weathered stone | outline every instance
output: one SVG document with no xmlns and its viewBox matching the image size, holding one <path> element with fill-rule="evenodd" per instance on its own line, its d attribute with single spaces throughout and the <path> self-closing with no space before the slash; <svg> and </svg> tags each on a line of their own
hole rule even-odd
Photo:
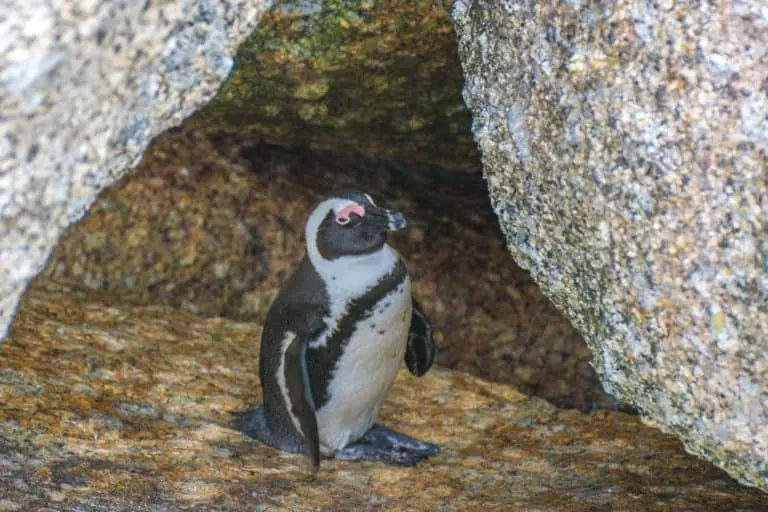
<svg viewBox="0 0 768 512">
<path fill-rule="evenodd" d="M 474 132 L 481 149 L 492 199 L 513 255 L 580 330 L 595 354 L 595 365 L 608 390 L 639 409 L 646 421 L 682 438 L 689 451 L 716 462 L 744 482 L 768 490 L 768 192 L 768 17 L 763 3 L 742 1 L 626 2 L 458 1 L 454 13 L 466 79 L 465 98 L 474 113 Z"/>
<path fill-rule="evenodd" d="M 205 320 L 162 307 L 129 307 L 38 281 L 27 294 L 8 341 L 0 349 L 0 486 L 3 490 L 2 505 L 6 510 L 158 511 L 175 510 L 482 510 L 766 510 L 768 497 L 753 489 L 743 488 L 715 466 L 684 453 L 678 441 L 622 413 L 602 412 L 590 415 L 558 409 L 544 401 L 527 397 L 511 388 L 438 368 L 420 380 L 402 372 L 384 409 L 382 421 L 414 435 L 441 444 L 443 452 L 417 469 L 324 460 L 319 473 L 312 477 L 303 458 L 259 445 L 230 428 L 231 412 L 255 404 L 259 395 L 257 361 L 259 326 L 218 319 Z"/>
<path fill-rule="evenodd" d="M 248 133 L 262 141 L 295 148 L 306 147 L 357 151 L 383 158 L 479 172 L 479 155 L 471 136 L 469 112 L 461 101 L 461 73 L 449 11 L 451 2 L 447 0 L 414 1 L 388 0 L 375 1 L 329 0 L 314 2 L 292 0 L 280 3 L 266 15 L 258 30 L 238 50 L 236 69 L 217 97 L 202 113 L 208 126 L 238 133 Z"/>
<path fill-rule="evenodd" d="M 486 186 L 480 175 L 426 168 L 408 169 L 347 154 L 316 151 L 293 152 L 229 138 L 214 138 L 193 118 L 178 129 L 160 136 L 152 143 L 135 172 L 102 195 L 88 214 L 62 238 L 43 273 L 57 280 L 78 283 L 143 304 L 166 304 L 195 314 L 261 322 L 281 283 L 304 254 L 303 226 L 312 207 L 334 189 L 352 186 L 365 190 L 382 203 L 395 205 L 406 213 L 410 229 L 391 238 L 408 263 L 417 296 L 434 323 L 439 342 L 438 363 L 492 380 L 511 383 L 523 391 L 547 399 L 565 408 L 617 407 L 617 401 L 605 393 L 589 363 L 590 351 L 567 321 L 555 309 L 509 255 L 488 200 Z"/>
<path fill-rule="evenodd" d="M 62 231 L 88 209 L 98 192 L 134 165 L 153 135 L 177 123 L 210 99 L 231 70 L 234 49 L 255 25 L 259 15 L 271 4 L 266 0 L 189 0 L 119 3 L 101 1 L 52 3 L 40 0 L 10 0 L 0 6 L 0 206 L 0 340 L 4 337 L 17 303 L 28 282 L 41 269 Z"/>
</svg>

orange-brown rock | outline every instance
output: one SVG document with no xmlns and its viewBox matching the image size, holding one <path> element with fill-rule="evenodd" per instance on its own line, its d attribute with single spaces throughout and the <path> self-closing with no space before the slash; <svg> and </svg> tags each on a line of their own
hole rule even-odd
<svg viewBox="0 0 768 512">
<path fill-rule="evenodd" d="M 636 418 L 617 412 L 584 413 L 558 409 L 543 400 L 527 397 L 510 387 L 439 368 L 420 380 L 402 372 L 383 411 L 383 422 L 442 446 L 443 453 L 416 469 L 325 460 L 318 475 L 312 477 L 303 458 L 259 445 L 229 427 L 230 413 L 256 403 L 259 392 L 257 372 L 259 325 L 220 319 L 204 319 L 163 307 L 126 306 L 86 292 L 39 280 L 26 298 L 7 342 L 0 347 L 0 510 L 365 510 L 766 510 L 768 496 L 740 486 L 719 469 L 684 453 L 678 440 L 640 424 Z"/>
</svg>

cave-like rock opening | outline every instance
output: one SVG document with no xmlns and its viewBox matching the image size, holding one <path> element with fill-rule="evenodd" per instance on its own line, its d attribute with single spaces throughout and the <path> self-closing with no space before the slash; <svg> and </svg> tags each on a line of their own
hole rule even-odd
<svg viewBox="0 0 768 512">
<path fill-rule="evenodd" d="M 714 466 L 684 453 L 678 440 L 641 424 L 638 417 L 611 410 L 623 406 L 604 392 L 589 362 L 591 355 L 580 336 L 511 257 L 492 210 L 470 128 L 470 114 L 460 101 L 462 82 L 448 2 L 340 1 L 281 3 L 266 16 L 256 34 L 240 50 L 237 68 L 214 102 L 179 126 L 157 137 L 144 154 L 141 164 L 100 196 L 86 216 L 68 230 L 27 295 L 7 343 L 1 346 L 0 387 L 0 487 L 8 491 L 0 506 L 12 510 L 42 504 L 87 510 L 249 509 L 255 504 L 294 510 L 388 508 L 432 510 L 440 508 L 562 509 L 576 503 L 591 508 L 703 507 L 762 509 L 765 496 L 744 488 Z M 390 239 L 409 264 L 416 294 L 437 328 L 439 367 L 417 382 L 402 371 L 383 410 L 382 419 L 442 446 L 443 452 L 427 466 L 411 470 L 374 465 L 331 464 L 319 487 L 304 474 L 301 459 L 252 442 L 232 429 L 230 412 L 258 402 L 258 339 L 264 315 L 277 290 L 303 252 L 303 225 L 311 206 L 330 192 L 351 185 L 406 213 L 410 228 Z"/>
<path fill-rule="evenodd" d="M 435 324 L 439 341 L 438 363 L 496 381 L 505 382 L 567 408 L 615 407 L 619 403 L 605 393 L 589 364 L 590 352 L 567 320 L 554 309 L 532 281 L 510 258 L 490 203 L 479 156 L 472 140 L 470 115 L 461 101 L 462 75 L 447 5 L 390 2 L 374 5 L 341 2 L 316 13 L 286 3 L 269 12 L 254 35 L 239 49 L 235 71 L 211 104 L 180 127 L 155 139 L 140 165 L 117 186 L 104 193 L 88 215 L 60 243 L 43 274 L 49 278 L 80 283 L 103 292 L 127 295 L 142 303 L 166 304 L 197 314 L 260 322 L 280 283 L 303 253 L 303 224 L 314 203 L 332 191 L 351 185 L 407 212 L 411 229 L 392 238 L 411 268 L 415 286 Z"/>
</svg>

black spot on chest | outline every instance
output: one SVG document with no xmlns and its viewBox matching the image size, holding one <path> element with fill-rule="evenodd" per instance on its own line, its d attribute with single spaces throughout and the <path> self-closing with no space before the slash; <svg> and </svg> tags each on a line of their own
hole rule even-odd
<svg viewBox="0 0 768 512">
<path fill-rule="evenodd" d="M 358 323 L 363 322 L 371 317 L 378 303 L 385 297 L 403 283 L 407 276 L 407 271 L 403 262 L 399 259 L 392 271 L 384 276 L 365 294 L 349 302 L 347 310 L 339 320 L 334 331 L 328 336 L 325 345 L 314 348 L 310 346 L 307 355 L 312 392 L 315 403 L 316 409 L 320 409 L 328 400 L 328 385 L 335 372 L 337 362 L 355 330 Z M 371 329 L 376 329 L 375 324 L 370 324 Z"/>
</svg>

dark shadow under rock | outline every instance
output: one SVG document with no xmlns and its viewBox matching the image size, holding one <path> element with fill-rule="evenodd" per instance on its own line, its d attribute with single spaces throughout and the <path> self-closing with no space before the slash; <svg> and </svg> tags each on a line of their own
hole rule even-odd
<svg viewBox="0 0 768 512">
<path fill-rule="evenodd" d="M 589 363 L 590 353 L 574 329 L 543 296 L 533 281 L 511 260 L 488 200 L 485 183 L 480 175 L 424 167 L 415 168 L 356 155 L 306 150 L 294 152 L 273 146 L 255 145 L 247 138 L 208 135 L 193 121 L 155 140 L 136 172 L 102 195 L 89 214 L 62 239 L 44 274 L 59 280 L 78 283 L 142 304 L 165 304 L 200 315 L 261 321 L 280 284 L 304 253 L 303 228 L 308 213 L 327 193 L 349 185 L 369 192 L 379 202 L 405 212 L 410 227 L 391 238 L 392 244 L 403 254 L 413 277 L 416 293 L 436 327 L 439 345 L 438 364 L 510 384 L 567 408 L 616 407 L 618 403 L 604 392 Z"/>
</svg>

